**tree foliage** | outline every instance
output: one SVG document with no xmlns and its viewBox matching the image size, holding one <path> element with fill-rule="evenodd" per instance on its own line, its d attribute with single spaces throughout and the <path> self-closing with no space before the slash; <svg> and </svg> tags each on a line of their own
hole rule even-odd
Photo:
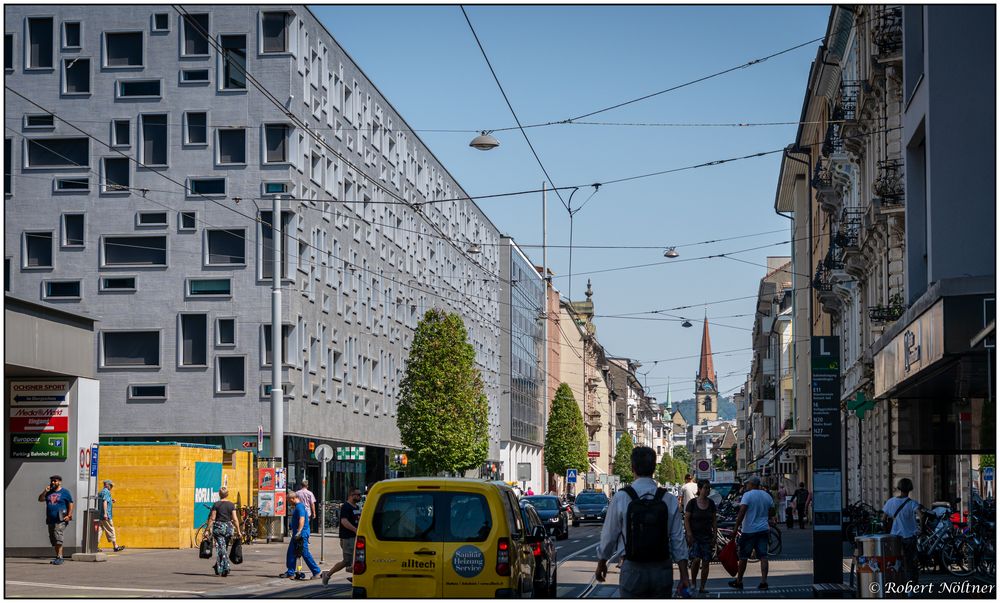
<svg viewBox="0 0 1000 603">
<path fill-rule="evenodd" d="M 475 364 L 475 350 L 467 340 L 467 332 L 460 315 L 431 308 L 417 326 L 401 385 L 397 421 L 403 446 L 409 450 L 412 465 L 429 474 L 444 472 L 457 473 L 480 466 L 488 457 L 488 404 L 481 375 Z"/>
<path fill-rule="evenodd" d="M 673 458 L 683 461 L 690 465 L 693 460 L 691 454 L 685 445 L 678 445 L 673 447 L 672 454 Z"/>
<path fill-rule="evenodd" d="M 724 455 L 716 458 L 713 462 L 714 467 L 717 469 L 727 471 L 736 471 L 736 446 L 731 447 Z"/>
<path fill-rule="evenodd" d="M 619 476 L 623 483 L 630 483 L 635 480 L 631 465 L 631 454 L 634 447 L 633 439 L 629 433 L 625 430 L 619 438 L 617 445 L 612 468 L 612 473 Z"/>
<path fill-rule="evenodd" d="M 587 453 L 588 449 L 587 437 L 580 408 L 575 400 L 571 389 L 567 383 L 561 383 L 552 402 L 545 439 L 544 459 L 547 470 L 557 475 L 565 475 L 567 469 L 576 469 L 584 474 L 589 466 Z"/>
<path fill-rule="evenodd" d="M 675 480 L 673 479 L 674 471 L 674 460 L 669 454 L 664 453 L 660 461 L 657 466 L 656 473 L 656 481 L 661 484 L 673 483 Z"/>
</svg>

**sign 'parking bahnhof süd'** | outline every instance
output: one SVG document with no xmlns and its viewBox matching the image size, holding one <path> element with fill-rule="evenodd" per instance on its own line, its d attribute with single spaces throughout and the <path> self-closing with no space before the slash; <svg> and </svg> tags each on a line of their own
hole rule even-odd
<svg viewBox="0 0 1000 603">
<path fill-rule="evenodd" d="M 69 422 L 69 381 L 15 380 L 10 383 L 10 413 L 8 418 L 10 458 L 33 458 L 62 460 L 67 459 Z"/>
</svg>

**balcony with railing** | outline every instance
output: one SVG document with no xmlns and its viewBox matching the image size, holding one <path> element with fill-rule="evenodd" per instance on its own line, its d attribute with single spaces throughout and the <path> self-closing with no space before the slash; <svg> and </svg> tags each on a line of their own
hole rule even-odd
<svg viewBox="0 0 1000 603">
<path fill-rule="evenodd" d="M 902 59 L 901 54 L 903 42 L 903 15 L 901 6 L 876 6 L 874 23 L 872 29 L 872 41 L 876 50 L 874 57 L 877 62 L 897 61 Z"/>
<path fill-rule="evenodd" d="M 905 197 L 903 166 L 902 159 L 897 159 L 878 161 L 877 166 L 876 178 L 873 184 L 873 191 L 879 200 L 884 211 L 902 209 Z"/>
<path fill-rule="evenodd" d="M 890 297 L 888 304 L 869 307 L 868 311 L 870 321 L 874 324 L 886 324 L 894 322 L 902 316 L 906 309 L 901 294 L 896 294 Z"/>
<path fill-rule="evenodd" d="M 830 168 L 829 161 L 821 158 L 817 162 L 815 166 L 813 176 L 810 183 L 815 190 L 820 191 L 832 189 L 832 172 Z"/>
</svg>

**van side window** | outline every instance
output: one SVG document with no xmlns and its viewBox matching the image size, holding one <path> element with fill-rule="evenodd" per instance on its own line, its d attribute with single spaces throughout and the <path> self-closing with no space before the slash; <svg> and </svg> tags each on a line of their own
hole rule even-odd
<svg viewBox="0 0 1000 603">
<path fill-rule="evenodd" d="M 523 522 L 519 511 L 520 507 L 516 499 L 511 491 L 502 489 L 501 494 L 511 527 L 511 536 L 515 539 L 520 539 L 523 531 Z"/>
</svg>

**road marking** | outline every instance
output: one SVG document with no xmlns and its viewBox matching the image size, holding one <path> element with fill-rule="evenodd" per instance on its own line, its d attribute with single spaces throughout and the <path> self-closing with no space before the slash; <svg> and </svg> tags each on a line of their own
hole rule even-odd
<svg viewBox="0 0 1000 603">
<path fill-rule="evenodd" d="M 570 542 L 575 544 L 581 542 L 581 540 L 579 539 L 574 539 L 576 540 L 571 540 Z"/>
<path fill-rule="evenodd" d="M 78 586 L 15 581 L 5 581 L 5 585 L 28 586 L 58 589 L 79 590 L 98 590 L 132 592 L 165 593 L 178 594 L 204 594 L 205 591 L 172 590 L 160 589 L 126 588 L 95 586 Z"/>
</svg>

